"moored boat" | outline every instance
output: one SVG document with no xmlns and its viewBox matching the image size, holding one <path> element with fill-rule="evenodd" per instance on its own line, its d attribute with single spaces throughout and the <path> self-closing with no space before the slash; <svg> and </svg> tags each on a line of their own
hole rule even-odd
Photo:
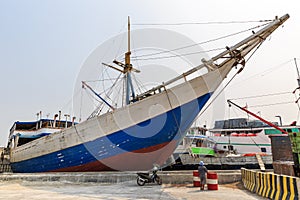
<svg viewBox="0 0 300 200">
<path fill-rule="evenodd" d="M 238 118 L 236 119 L 222 120 L 216 121 L 214 128 L 208 130 L 209 139 L 210 138 L 216 141 L 216 151 L 220 153 L 225 153 L 230 151 L 239 154 L 248 156 L 254 154 L 261 153 L 270 155 L 272 153 L 270 136 L 275 135 L 282 134 L 281 132 L 258 120 L 249 120 L 245 118 Z M 279 126 L 288 132 L 299 132 L 299 127 L 295 126 Z"/>
<path fill-rule="evenodd" d="M 150 170 L 154 165 L 163 165 L 181 141 L 197 116 L 206 103 L 232 69 L 240 65 L 237 74 L 245 67 L 245 56 L 262 43 L 269 35 L 287 20 L 290 16 L 286 15 L 281 18 L 277 18 L 268 25 L 232 47 L 226 47 L 226 50 L 207 61 L 202 59 L 202 64 L 144 93 L 135 94 L 131 82 L 131 72 L 135 70 L 130 62 L 130 48 L 125 55 L 125 64 L 115 61 L 126 80 L 126 103 L 124 107 L 116 108 L 104 99 L 88 85 L 83 81 L 83 86 L 89 89 L 107 105 L 109 112 L 98 114 L 78 124 L 73 124 L 62 129 L 46 135 L 41 135 L 35 139 L 22 144 L 10 137 L 10 158 L 12 170 L 16 172 L 48 172 L 71 171 L 92 171 L 115 170 Z M 202 68 L 207 68 L 208 73 L 195 77 L 190 76 Z M 116 69 L 116 67 L 108 65 L 110 67 Z"/>
<path fill-rule="evenodd" d="M 216 143 L 213 139 L 209 138 L 206 134 L 207 129 L 200 127 L 195 127 L 192 127 L 188 130 L 186 135 L 176 149 L 173 156 L 177 158 L 180 154 L 188 154 L 192 157 L 194 157 L 215 156 L 216 154 L 215 149 Z"/>
</svg>

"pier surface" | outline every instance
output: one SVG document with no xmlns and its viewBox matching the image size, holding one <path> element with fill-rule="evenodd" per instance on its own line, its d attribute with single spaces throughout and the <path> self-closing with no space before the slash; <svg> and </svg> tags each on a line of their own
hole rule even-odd
<svg viewBox="0 0 300 200">
<path fill-rule="evenodd" d="M 6 181 L 4 182 L 0 182 L 0 199 L 11 200 L 21 199 L 28 200 L 41 200 L 39 199 L 48 200 L 83 200 L 106 199 L 114 200 L 121 199 L 119 200 L 136 199 L 156 199 L 169 200 L 184 199 L 188 200 L 197 199 L 204 199 L 241 200 L 239 199 L 248 200 L 263 199 L 255 194 L 251 193 L 243 188 L 241 184 L 239 183 L 220 185 L 218 191 L 206 190 L 202 191 L 197 187 L 193 187 L 192 184 L 179 186 L 166 184 L 161 185 L 151 184 L 143 186 L 138 186 L 135 181 L 130 181 L 114 184 L 90 183 L 78 183 L 56 182 L 42 182 L 20 181 Z"/>
<path fill-rule="evenodd" d="M 136 182 L 136 172 L 100 172 L 78 173 L 34 173 L 30 174 L 4 173 L 0 174 L 0 200 L 5 199 L 5 200 L 26 199 L 30 200 L 51 199 L 76 200 L 107 199 L 113 200 L 118 199 L 164 199 L 168 200 L 181 199 L 199 199 L 200 197 L 206 199 L 220 199 L 224 200 L 245 199 L 263 199 L 260 197 L 244 189 L 241 183 L 241 170 L 217 170 L 219 185 L 219 190 L 214 191 L 210 190 L 200 191 L 200 187 L 193 187 L 193 171 L 189 170 L 185 171 L 163 171 L 159 173 L 163 180 L 163 185 L 151 184 L 147 184 L 144 186 L 138 186 Z"/>
</svg>

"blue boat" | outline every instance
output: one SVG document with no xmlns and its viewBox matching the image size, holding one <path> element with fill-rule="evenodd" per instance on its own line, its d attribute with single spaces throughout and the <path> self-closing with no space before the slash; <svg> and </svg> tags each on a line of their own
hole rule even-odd
<svg viewBox="0 0 300 200">
<path fill-rule="evenodd" d="M 207 61 L 202 58 L 202 64 L 144 93 L 135 95 L 131 80 L 131 73 L 139 71 L 132 67 L 130 60 L 130 48 L 125 55 L 125 63 L 114 61 L 115 66 L 104 64 L 108 67 L 120 71 L 126 79 L 126 105 L 120 108 L 116 108 L 83 81 L 83 86 L 93 92 L 108 108 L 110 112 L 94 115 L 86 120 L 77 124 L 66 120 L 48 120 L 42 119 L 29 123 L 36 134 L 29 137 L 28 129 L 21 131 L 18 127 L 26 126 L 26 122 L 16 122 L 12 127 L 9 140 L 10 158 L 12 171 L 28 173 L 37 172 L 77 172 L 114 170 L 125 171 L 148 170 L 155 165 L 163 166 L 182 140 L 186 133 L 201 110 L 231 70 L 238 66 L 237 74 L 244 68 L 246 56 L 262 43 L 271 33 L 285 22 L 290 17 L 286 15 L 275 19 L 263 28 L 235 45 L 231 47 L 227 47 L 224 51 Z M 196 72 L 204 67 L 208 71 L 205 75 L 194 76 Z M 58 127 L 58 123 L 64 124 Z"/>
</svg>

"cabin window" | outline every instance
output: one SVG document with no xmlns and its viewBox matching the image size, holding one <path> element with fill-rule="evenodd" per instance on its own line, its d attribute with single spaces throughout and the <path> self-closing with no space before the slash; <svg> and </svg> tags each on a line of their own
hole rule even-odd
<svg viewBox="0 0 300 200">
<path fill-rule="evenodd" d="M 228 150 L 233 151 L 233 146 L 232 145 L 228 145 Z"/>
<path fill-rule="evenodd" d="M 261 148 L 261 152 L 262 152 L 266 153 L 267 151 L 265 147 L 263 147 Z"/>
<path fill-rule="evenodd" d="M 196 144 L 196 147 L 202 147 L 203 141 L 202 140 L 198 140 Z"/>
<path fill-rule="evenodd" d="M 223 149 L 226 149 L 228 147 L 224 146 L 223 145 Z"/>
</svg>

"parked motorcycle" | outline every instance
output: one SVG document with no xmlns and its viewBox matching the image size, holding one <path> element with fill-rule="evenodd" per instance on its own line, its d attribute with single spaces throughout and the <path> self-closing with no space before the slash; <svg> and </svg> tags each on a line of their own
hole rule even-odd
<svg viewBox="0 0 300 200">
<path fill-rule="evenodd" d="M 162 180 L 157 174 L 158 169 L 156 168 L 153 169 L 151 175 L 150 173 L 146 173 L 138 172 L 137 175 L 138 175 L 137 178 L 137 183 L 140 187 L 141 186 L 145 185 L 145 183 L 158 183 L 156 184 L 160 185 L 162 184 Z"/>
</svg>

